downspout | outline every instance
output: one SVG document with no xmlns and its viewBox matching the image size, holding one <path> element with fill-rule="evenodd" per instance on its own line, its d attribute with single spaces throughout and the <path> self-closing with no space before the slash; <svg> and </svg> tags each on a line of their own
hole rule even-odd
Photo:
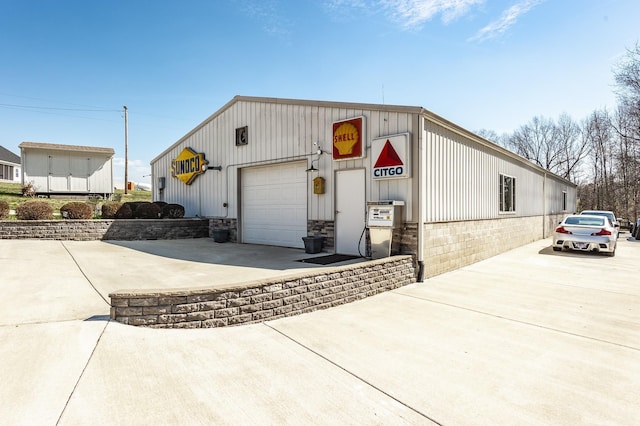
<svg viewBox="0 0 640 426">
<path fill-rule="evenodd" d="M 416 280 L 419 282 L 424 282 L 424 242 L 425 234 L 424 230 L 426 198 L 426 162 L 424 158 L 426 141 L 424 137 L 425 133 L 424 126 L 424 117 L 418 113 L 418 155 L 418 213 L 417 234 L 418 238 L 417 257 L 418 271 Z"/>
<path fill-rule="evenodd" d="M 543 217 L 542 236 L 543 240 L 546 236 L 547 212 L 547 174 L 545 171 L 544 175 L 543 184 Z"/>
</svg>

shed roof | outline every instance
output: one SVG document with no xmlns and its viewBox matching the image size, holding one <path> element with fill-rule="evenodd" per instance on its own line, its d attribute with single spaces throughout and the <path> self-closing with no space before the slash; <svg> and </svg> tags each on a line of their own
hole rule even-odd
<svg viewBox="0 0 640 426">
<path fill-rule="evenodd" d="M 1 146 L 0 147 L 0 161 L 16 164 L 18 165 L 21 164 L 21 157 L 13 153 L 5 148 Z"/>
<path fill-rule="evenodd" d="M 72 152 L 77 152 L 94 153 L 114 155 L 115 152 L 113 148 L 109 148 L 89 146 L 65 145 L 61 144 L 57 144 L 34 142 L 23 142 L 18 146 L 23 149 L 54 150 Z"/>
</svg>

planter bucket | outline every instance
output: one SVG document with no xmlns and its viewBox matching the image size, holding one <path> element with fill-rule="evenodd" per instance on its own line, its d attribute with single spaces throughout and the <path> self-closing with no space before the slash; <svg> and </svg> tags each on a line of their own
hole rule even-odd
<svg viewBox="0 0 640 426">
<path fill-rule="evenodd" d="M 302 237 L 305 247 L 305 253 L 311 254 L 320 253 L 322 249 L 324 237 L 318 236 L 309 236 L 307 237 Z"/>
<path fill-rule="evenodd" d="M 217 230 L 213 230 L 213 238 L 215 242 L 222 243 L 227 242 L 229 239 L 229 230 L 225 229 L 215 229 Z"/>
</svg>

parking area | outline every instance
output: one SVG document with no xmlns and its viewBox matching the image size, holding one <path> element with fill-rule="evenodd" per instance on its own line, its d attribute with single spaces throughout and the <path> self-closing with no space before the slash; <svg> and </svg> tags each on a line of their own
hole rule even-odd
<svg viewBox="0 0 640 426">
<path fill-rule="evenodd" d="M 0 357 L 0 424 L 24 425 L 135 424 L 527 424 L 636 424 L 640 414 L 640 243 L 622 233 L 616 257 L 552 251 L 550 238 L 428 280 L 336 308 L 258 324 L 220 329 L 158 330 L 132 327 L 108 321 L 107 293 L 124 288 L 162 288 L 242 281 L 295 272 L 301 268 L 318 267 L 296 261 L 306 256 L 303 251 L 213 243 L 208 239 L 122 243 L 1 240 Z"/>
</svg>

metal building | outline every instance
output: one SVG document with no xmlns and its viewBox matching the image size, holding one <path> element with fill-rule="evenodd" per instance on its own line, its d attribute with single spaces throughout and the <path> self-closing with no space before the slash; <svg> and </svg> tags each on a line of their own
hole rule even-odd
<svg viewBox="0 0 640 426">
<path fill-rule="evenodd" d="M 366 233 L 365 228 L 392 227 L 392 252 L 415 255 L 421 278 L 436 275 L 548 236 L 562 216 L 576 209 L 576 185 L 548 172 L 517 155 L 478 136 L 421 107 L 381 105 L 236 96 L 219 110 L 151 161 L 155 200 L 181 204 L 186 208 L 186 215 L 215 218 L 214 224 L 229 229 L 237 242 L 303 248 L 303 237 L 314 235 L 324 236 L 324 251 L 361 255 L 375 242 L 372 231 Z M 377 221 L 384 206 L 392 204 L 401 217 L 400 226 Z"/>
<path fill-rule="evenodd" d="M 108 198 L 113 194 L 113 162 L 114 149 L 108 148 L 29 142 L 23 142 L 18 146 L 21 150 L 22 172 L 22 186 L 31 183 L 38 195 L 95 195 Z"/>
</svg>

